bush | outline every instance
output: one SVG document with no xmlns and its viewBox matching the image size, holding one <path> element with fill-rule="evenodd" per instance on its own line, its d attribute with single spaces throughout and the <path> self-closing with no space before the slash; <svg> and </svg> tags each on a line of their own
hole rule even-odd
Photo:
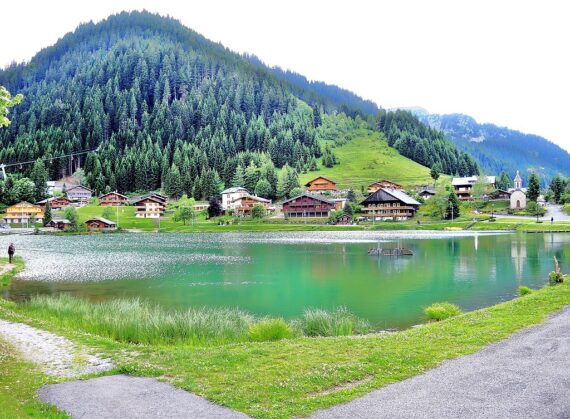
<svg viewBox="0 0 570 419">
<path fill-rule="evenodd" d="M 303 334 L 310 337 L 321 336 L 347 336 L 355 334 L 363 334 L 369 332 L 370 326 L 368 322 L 357 317 L 348 311 L 347 307 L 340 307 L 332 311 L 327 311 L 320 309 L 309 309 L 305 310 L 303 317 L 299 320 L 297 325 Z"/>
<path fill-rule="evenodd" d="M 291 338 L 293 334 L 291 327 L 281 318 L 275 319 L 267 319 L 251 325 L 249 326 L 248 335 L 249 339 L 256 342 L 269 341 L 274 341 Z"/>
<path fill-rule="evenodd" d="M 424 309 L 424 312 L 430 321 L 440 321 L 452 317 L 456 316 L 462 313 L 461 309 L 456 305 L 445 302 L 440 303 L 435 303 L 428 307 Z"/>
<path fill-rule="evenodd" d="M 528 287 L 524 286 L 520 286 L 519 289 L 519 294 L 520 296 L 524 296 L 532 293 L 532 289 Z"/>
</svg>

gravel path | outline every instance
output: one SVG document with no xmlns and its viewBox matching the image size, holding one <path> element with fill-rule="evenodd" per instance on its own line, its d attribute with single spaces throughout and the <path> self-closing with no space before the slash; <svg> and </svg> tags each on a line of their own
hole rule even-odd
<svg viewBox="0 0 570 419">
<path fill-rule="evenodd" d="M 110 361 L 97 356 L 84 353 L 77 349 L 74 344 L 65 338 L 24 324 L 11 322 L 0 319 L 0 336 L 17 348 L 24 358 L 37 364 L 43 369 L 46 374 L 63 377 L 75 377 L 83 374 L 100 372 L 111 369 L 113 365 Z"/>
<path fill-rule="evenodd" d="M 416 377 L 390 385 L 348 403 L 317 412 L 315 418 L 551 418 L 570 418 L 570 307 L 566 307 L 541 325 L 529 328 L 503 341 L 488 347 L 474 354 L 446 362 L 441 366 Z"/>
<path fill-rule="evenodd" d="M 151 378 L 132 377 L 123 375 L 113 375 L 82 381 L 70 381 L 59 384 L 47 385 L 38 390 L 38 395 L 42 401 L 53 404 L 73 417 L 89 419 L 94 418 L 119 418 L 123 419 L 166 418 L 210 418 L 229 419 L 248 418 L 243 414 L 214 404 L 203 398 Z"/>
</svg>

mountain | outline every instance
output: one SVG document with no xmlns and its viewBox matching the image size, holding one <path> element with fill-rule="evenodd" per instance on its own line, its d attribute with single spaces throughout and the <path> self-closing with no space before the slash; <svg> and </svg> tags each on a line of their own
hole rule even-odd
<svg viewBox="0 0 570 419">
<path fill-rule="evenodd" d="M 522 133 L 518 131 L 488 123 L 484 124 L 479 123 L 472 117 L 460 114 L 450 114 L 446 115 L 432 114 L 421 108 L 408 108 L 423 122 L 436 129 L 444 132 L 447 137 L 460 149 L 468 153 L 476 159 L 484 172 L 490 174 L 498 174 L 503 170 L 513 177 L 517 169 L 528 178 L 530 172 L 537 172 L 545 184 L 558 173 L 570 176 L 570 154 L 555 144 L 544 138 L 536 135 Z"/>
<path fill-rule="evenodd" d="M 424 165 L 438 162 L 447 173 L 469 174 L 476 169 L 474 161 L 434 130 L 425 126 L 409 113 L 376 112 L 376 106 L 341 88 L 308 81 L 302 76 L 269 68 L 259 61 L 233 52 L 185 27 L 177 20 L 145 12 L 123 12 L 100 22 L 83 24 L 51 46 L 40 51 L 30 62 L 11 66 L 0 72 L 0 83 L 14 93 L 22 93 L 26 99 L 11 111 L 12 125 L 0 131 L 0 162 L 13 163 L 44 158 L 50 178 L 58 178 L 80 167 L 84 170 L 86 184 L 96 191 L 115 190 L 122 192 L 146 191 L 163 187 L 170 196 L 180 196 L 182 192 L 200 199 L 215 195 L 223 187 L 239 183 L 273 198 L 288 194 L 298 173 L 314 171 L 324 153 L 328 165 L 335 165 L 334 149 L 326 144 L 329 139 L 336 144 L 354 136 L 347 131 L 322 129 L 323 120 L 348 120 L 376 131 L 386 130 L 386 139 L 403 155 Z M 89 154 L 72 157 L 68 154 L 97 149 Z M 25 176 L 30 174 L 31 165 L 20 168 Z"/>
</svg>

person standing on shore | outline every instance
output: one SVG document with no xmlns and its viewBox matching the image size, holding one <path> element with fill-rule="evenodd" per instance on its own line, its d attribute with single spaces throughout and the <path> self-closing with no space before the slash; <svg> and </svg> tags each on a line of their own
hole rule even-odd
<svg viewBox="0 0 570 419">
<path fill-rule="evenodd" d="M 8 250 L 9 264 L 12 264 L 14 253 L 15 255 L 15 247 L 14 243 L 10 243 Z"/>
</svg>

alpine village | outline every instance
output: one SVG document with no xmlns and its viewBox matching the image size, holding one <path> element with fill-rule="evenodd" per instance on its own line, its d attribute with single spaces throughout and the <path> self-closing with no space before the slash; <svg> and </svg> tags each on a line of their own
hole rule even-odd
<svg viewBox="0 0 570 419">
<path fill-rule="evenodd" d="M 238 53 L 195 32 L 176 18 L 142 10 L 111 14 L 99 21 L 83 23 L 25 61 L 0 67 L 0 417 L 170 418 L 219 417 L 347 417 L 568 417 L 568 365 L 570 286 L 565 274 L 570 270 L 570 153 L 545 138 L 486 123 L 461 114 L 438 115 L 419 108 L 385 108 L 346 89 L 267 64 L 253 54 Z M 327 42 L 323 33 L 311 41 Z M 374 55 L 382 44 L 375 40 Z"/>
</svg>

